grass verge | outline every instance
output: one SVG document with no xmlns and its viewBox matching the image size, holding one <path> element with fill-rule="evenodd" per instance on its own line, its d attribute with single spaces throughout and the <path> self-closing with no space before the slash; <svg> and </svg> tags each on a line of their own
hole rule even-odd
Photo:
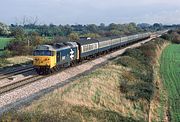
<svg viewBox="0 0 180 122">
<path fill-rule="evenodd" d="M 170 117 L 171 121 L 177 122 L 180 121 L 180 104 L 179 106 L 180 100 L 180 81 L 179 77 L 180 69 L 180 45 L 176 44 L 172 44 L 166 48 L 163 53 L 161 59 L 161 71 L 163 82 L 163 83 L 165 87 L 168 92 L 169 104 Z"/>
<path fill-rule="evenodd" d="M 85 76 L 80 77 L 80 78 L 67 86 L 63 88 L 55 90 L 55 91 L 46 95 L 40 99 L 35 101 L 28 106 L 26 106 L 18 110 L 5 114 L 1 120 L 40 121 L 93 121 L 114 121 L 127 121 L 134 122 L 139 121 L 143 122 L 149 120 L 149 114 L 151 101 L 153 100 L 157 89 L 156 88 L 157 86 L 154 82 L 154 76 L 153 67 L 156 62 L 156 58 L 159 53 L 155 50 L 165 43 L 164 40 L 159 39 L 146 44 L 141 47 L 134 49 L 129 49 L 121 56 L 109 61 L 109 63 L 102 67 Z"/>
</svg>

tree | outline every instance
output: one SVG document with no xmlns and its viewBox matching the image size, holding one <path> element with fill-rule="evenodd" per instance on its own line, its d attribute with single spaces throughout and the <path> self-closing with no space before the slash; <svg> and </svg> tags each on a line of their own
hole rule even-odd
<svg viewBox="0 0 180 122">
<path fill-rule="evenodd" d="M 108 27 L 109 30 L 118 30 L 118 25 L 114 23 L 111 23 Z"/>
<path fill-rule="evenodd" d="M 111 36 L 119 36 L 123 34 L 121 31 L 117 30 L 111 30 L 110 33 L 111 31 Z"/>
<path fill-rule="evenodd" d="M 29 34 L 27 42 L 28 41 L 29 42 L 28 46 L 30 46 L 33 45 L 31 46 L 36 46 L 42 44 L 43 44 L 44 40 L 41 36 L 38 36 L 40 35 L 36 32 L 31 32 L 33 33 Z M 30 44 L 31 44 L 32 45 L 30 45 Z"/>
<path fill-rule="evenodd" d="M 135 23 L 130 23 L 127 25 L 129 32 L 134 33 L 138 30 L 137 29 L 136 27 L 137 27 Z"/>
<path fill-rule="evenodd" d="M 37 16 L 35 17 L 29 17 L 25 16 L 22 18 L 20 19 L 22 20 L 16 19 L 16 25 L 17 25 L 28 26 L 26 25 L 31 26 L 35 26 L 38 22 L 39 20 Z"/>
<path fill-rule="evenodd" d="M 49 36 L 49 29 L 48 25 L 44 24 L 44 25 L 39 26 L 37 32 L 42 36 Z"/>
<path fill-rule="evenodd" d="M 69 40 L 79 40 L 79 35 L 77 33 L 73 32 L 68 35 Z"/>
<path fill-rule="evenodd" d="M 101 37 L 99 34 L 95 33 L 88 33 L 80 36 L 85 37 L 86 37 L 95 38 L 93 39 Z"/>
<path fill-rule="evenodd" d="M 27 35 L 25 33 L 24 29 L 21 27 L 13 27 L 15 28 L 11 28 L 12 35 L 18 40 L 20 41 L 25 40 L 25 39 Z"/>
<path fill-rule="evenodd" d="M 163 26 L 161 23 L 154 23 L 153 26 L 154 30 L 162 30 Z"/>
<path fill-rule="evenodd" d="M 70 32 L 71 34 L 73 30 L 71 26 L 69 25 L 65 25 L 63 28 L 64 36 L 66 36 L 70 34 Z"/>
<path fill-rule="evenodd" d="M 98 31 L 98 27 L 94 24 L 89 24 L 91 25 L 87 25 L 87 30 L 91 33 L 97 33 Z"/>
<path fill-rule="evenodd" d="M 0 22 L 0 36 L 7 36 L 11 33 L 10 30 L 9 26 L 8 26 L 5 24 Z"/>
<path fill-rule="evenodd" d="M 56 36 L 52 41 L 48 41 L 48 44 L 59 43 L 69 41 L 69 39 L 67 37 L 63 36 Z"/>
<path fill-rule="evenodd" d="M 101 23 L 99 27 L 101 30 L 105 30 L 106 28 L 105 24 L 103 23 Z"/>
</svg>

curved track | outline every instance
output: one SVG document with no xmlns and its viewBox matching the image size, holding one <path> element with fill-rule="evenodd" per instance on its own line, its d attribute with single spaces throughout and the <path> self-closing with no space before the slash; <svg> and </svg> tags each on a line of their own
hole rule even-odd
<svg viewBox="0 0 180 122">
<path fill-rule="evenodd" d="M 13 83 L 8 84 L 1 87 L 0 88 L 0 95 L 7 93 L 16 89 L 20 88 L 24 86 L 32 83 L 42 79 L 46 78 L 50 76 L 55 75 L 64 70 L 68 68 L 67 67 L 65 68 L 66 67 L 61 67 L 60 70 L 57 71 L 51 74 L 43 76 L 39 75 L 37 75 L 21 80 L 17 81 Z M 5 74 L 5 76 L 0 77 L 0 80 L 3 79 L 10 77 L 14 75 L 20 74 L 26 72 L 33 70 L 35 69 L 31 67 L 29 68 L 27 70 L 27 68 L 23 70 L 21 68 L 21 71 L 12 72 Z M 84 63 L 89 62 L 96 58 L 99 58 L 103 56 L 117 51 L 118 50 L 120 49 L 116 49 L 115 50 L 108 52 L 109 53 L 99 55 L 91 58 L 87 60 L 84 60 L 75 64 L 72 66 L 70 67 L 74 67 L 80 65 Z M 125 47 L 121 47 L 120 50 L 121 49 Z"/>
</svg>

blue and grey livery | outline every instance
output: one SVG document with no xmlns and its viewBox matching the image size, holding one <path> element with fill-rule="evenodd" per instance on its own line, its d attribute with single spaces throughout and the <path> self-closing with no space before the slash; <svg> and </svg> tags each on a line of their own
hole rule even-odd
<svg viewBox="0 0 180 122">
<path fill-rule="evenodd" d="M 121 37 L 107 38 L 94 39 L 88 38 L 80 38 L 80 40 L 76 41 L 71 41 L 62 43 L 58 43 L 51 45 L 41 45 L 36 48 L 34 52 L 34 59 L 33 64 L 39 74 L 42 73 L 48 73 L 57 68 L 58 67 L 66 66 L 70 66 L 70 64 L 81 61 L 81 60 L 95 56 L 101 53 L 107 52 L 117 48 L 131 44 L 143 39 L 149 38 L 151 35 L 151 33 L 141 33 L 143 34 L 139 34 Z"/>
</svg>

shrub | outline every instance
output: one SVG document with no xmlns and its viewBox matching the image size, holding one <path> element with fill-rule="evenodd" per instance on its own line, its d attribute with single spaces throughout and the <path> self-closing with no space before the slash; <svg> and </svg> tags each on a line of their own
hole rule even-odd
<svg viewBox="0 0 180 122">
<path fill-rule="evenodd" d="M 180 34 L 176 33 L 178 32 L 173 32 L 172 35 L 173 36 L 172 41 L 174 43 L 180 44 Z"/>
<path fill-rule="evenodd" d="M 136 59 L 140 61 L 141 62 L 146 62 L 147 58 L 146 58 L 141 50 L 137 48 L 133 49 L 127 49 L 125 53 L 124 52 L 123 56 L 128 56 Z"/>
<path fill-rule="evenodd" d="M 128 84 L 127 86 L 128 81 L 125 80 L 121 82 L 120 85 L 120 91 L 123 93 L 127 93 L 128 91 Z"/>
<path fill-rule="evenodd" d="M 148 101 L 150 101 L 151 98 L 154 92 L 153 75 L 153 62 L 157 60 L 157 55 L 156 50 L 157 52 L 157 47 L 161 47 L 160 46 L 167 41 L 163 39 L 157 39 L 154 41 L 152 41 L 145 44 L 135 49 L 129 49 L 124 53 L 122 57 L 118 58 L 115 60 L 115 64 L 119 65 L 120 64 L 126 67 L 130 68 L 129 73 L 132 74 L 135 79 L 129 79 L 128 77 L 124 77 L 124 80 L 118 84 L 120 84 L 120 86 L 119 87 L 121 92 L 124 93 L 126 98 L 133 101 L 135 100 L 144 99 Z"/>
<path fill-rule="evenodd" d="M 173 43 L 175 43 L 180 44 L 180 30 L 174 30 L 172 31 L 173 30 L 170 31 L 166 34 L 162 35 L 162 38 L 170 41 Z"/>
<path fill-rule="evenodd" d="M 12 56 L 12 52 L 6 49 L 3 53 L 1 57 L 7 58 Z"/>
</svg>

